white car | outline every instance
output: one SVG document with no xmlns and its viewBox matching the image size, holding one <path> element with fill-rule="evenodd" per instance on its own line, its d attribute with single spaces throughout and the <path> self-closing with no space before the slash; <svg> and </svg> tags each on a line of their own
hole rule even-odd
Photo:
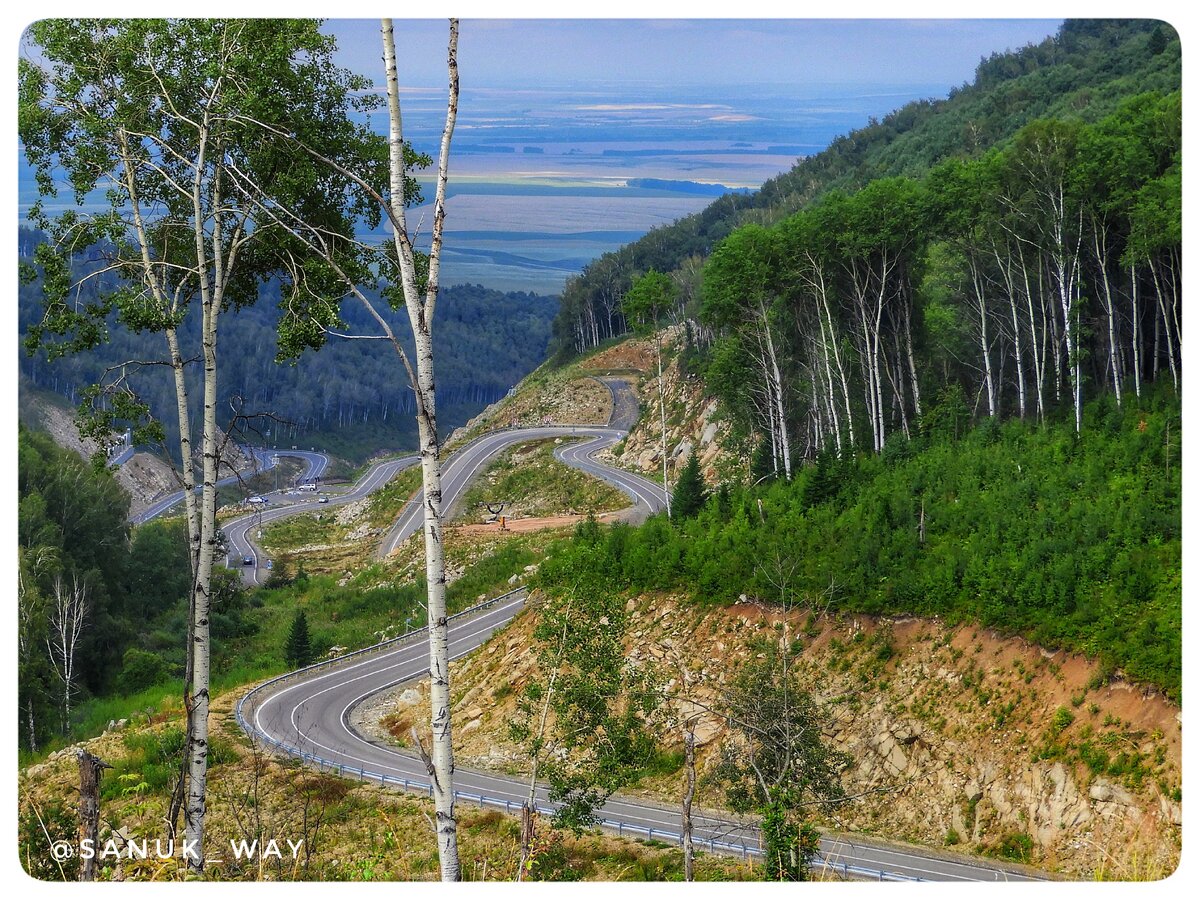
<svg viewBox="0 0 1200 900">
<path fill-rule="evenodd" d="M 252 496 L 248 498 L 247 503 L 252 504 L 265 504 L 268 502 L 265 497 L 259 496 Z"/>
</svg>

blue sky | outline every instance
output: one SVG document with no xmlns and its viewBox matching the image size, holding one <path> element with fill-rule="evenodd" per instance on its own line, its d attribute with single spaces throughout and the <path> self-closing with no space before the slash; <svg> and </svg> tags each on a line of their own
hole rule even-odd
<svg viewBox="0 0 1200 900">
<path fill-rule="evenodd" d="M 902 84 L 958 85 L 971 79 L 981 56 L 1039 41 L 1058 30 L 1060 19 L 909 19 L 887 20 L 775 19 L 733 20 L 695 19 L 640 20 L 526 19 L 462 20 L 459 55 L 464 87 L 535 85 L 545 82 L 650 83 L 686 85 L 750 83 L 879 85 Z M 395 20 L 395 27 L 402 79 L 411 85 L 432 86 L 444 83 L 445 20 Z M 338 37 L 342 64 L 375 78 L 381 67 L 378 20 L 330 20 L 325 28 Z"/>
</svg>

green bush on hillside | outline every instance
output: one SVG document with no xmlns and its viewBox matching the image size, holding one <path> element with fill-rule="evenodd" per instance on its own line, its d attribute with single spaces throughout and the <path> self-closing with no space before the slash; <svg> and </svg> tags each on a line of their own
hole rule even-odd
<svg viewBox="0 0 1200 900">
<path fill-rule="evenodd" d="M 778 578 L 767 561 L 781 559 L 791 566 L 792 602 L 850 612 L 939 616 L 950 622 L 973 621 L 1026 636 L 1045 645 L 1085 652 L 1179 699 L 1181 688 L 1181 519 L 1179 413 L 1176 400 L 1145 397 L 1140 408 L 1130 399 L 1123 410 L 1099 400 L 1088 409 L 1095 426 L 1076 436 L 1067 424 L 1038 427 L 1017 421 L 976 428 L 956 439 L 954 429 L 937 429 L 896 446 L 893 452 L 843 461 L 828 458 L 800 468 L 793 479 L 729 491 L 727 513 L 715 496 L 696 517 L 672 526 L 657 516 L 640 528 L 584 529 L 542 565 L 541 581 L 551 589 L 585 558 L 606 578 L 628 590 L 686 590 L 698 603 L 731 604 L 743 593 L 770 603 L 779 599 Z M 583 545 L 601 546 L 601 554 L 580 554 Z"/>
</svg>

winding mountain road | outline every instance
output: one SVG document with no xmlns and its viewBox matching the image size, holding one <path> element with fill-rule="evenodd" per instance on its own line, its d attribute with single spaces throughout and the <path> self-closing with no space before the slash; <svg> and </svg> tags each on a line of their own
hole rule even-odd
<svg viewBox="0 0 1200 900">
<path fill-rule="evenodd" d="M 243 582 L 248 586 L 260 584 L 266 571 L 266 560 L 254 542 L 252 533 L 256 535 L 263 525 L 291 516 L 343 505 L 363 498 L 384 486 L 400 472 L 419 462 L 419 457 L 412 455 L 404 457 L 384 460 L 376 463 L 367 470 L 350 491 L 322 498 L 313 495 L 295 502 L 277 505 L 265 504 L 225 524 L 222 529 L 225 535 L 228 552 L 227 565 L 242 571 Z M 241 563 L 246 557 L 254 560 L 250 566 Z"/>
<path fill-rule="evenodd" d="M 305 472 L 301 477 L 301 481 L 313 481 L 321 477 L 329 462 L 329 457 L 322 453 L 296 450 L 272 450 L 244 448 L 244 452 L 253 453 L 257 464 L 255 470 L 251 474 L 257 474 L 273 469 L 276 464 L 276 458 L 285 456 L 303 460 L 307 467 Z M 159 500 L 140 513 L 130 517 L 129 521 L 133 524 L 142 524 L 168 511 L 183 502 L 185 491 L 179 490 Z M 236 473 L 217 480 L 217 488 L 237 483 L 246 477 L 246 473 Z M 194 492 L 199 493 L 201 488 L 197 487 Z"/>
<path fill-rule="evenodd" d="M 606 426 L 557 425 L 509 429 L 485 434 L 463 447 L 442 464 L 443 509 L 448 514 L 473 481 L 491 461 L 515 444 L 542 439 L 587 437 L 586 441 L 557 448 L 555 456 L 566 464 L 582 470 L 615 486 L 633 500 L 633 515 L 643 518 L 665 507 L 665 496 L 662 487 L 638 475 L 596 462 L 592 457 L 597 452 L 616 443 L 627 435 L 628 431 Z M 410 503 L 384 538 L 376 554 L 384 559 L 422 527 L 423 509 L 419 503 Z"/>
<path fill-rule="evenodd" d="M 427 773 L 417 755 L 363 735 L 353 724 L 355 707 L 379 693 L 426 677 L 430 666 L 424 628 L 406 637 L 267 682 L 247 694 L 237 705 L 237 718 L 244 731 L 264 745 L 341 776 L 422 792 L 430 790 Z M 820 866 L 846 876 L 876 880 L 997 881 L 1040 880 L 1028 872 L 965 857 L 844 837 L 822 839 Z M 680 828 L 679 810 L 616 795 L 598 811 L 604 828 L 623 834 L 678 843 Z M 472 613 L 452 618 L 448 641 L 452 660 L 474 651 L 522 610 L 526 595 L 519 589 Z M 454 773 L 458 802 L 516 812 L 527 797 L 528 785 L 524 779 L 457 766 Z M 758 829 L 754 824 L 703 814 L 693 817 L 697 848 L 752 857 L 760 854 Z M 544 813 L 552 810 L 544 789 L 537 790 L 537 803 Z"/>
<path fill-rule="evenodd" d="M 423 631 L 276 678 L 252 690 L 236 705 L 239 724 L 254 740 L 325 770 L 410 790 L 429 792 L 427 773 L 416 755 L 367 737 L 353 725 L 354 710 L 369 697 L 428 676 L 428 650 Z M 663 488 L 644 478 L 596 462 L 593 454 L 625 437 L 636 416 L 636 400 L 625 381 L 607 379 L 614 401 L 613 425 L 518 428 L 483 435 L 454 453 L 443 465 L 443 490 L 448 512 L 487 463 L 515 443 L 555 437 L 584 437 L 556 449 L 558 459 L 615 485 L 634 501 L 632 512 L 650 514 L 664 507 Z M 820 865 L 845 876 L 883 880 L 992 881 L 1038 880 L 1036 875 L 966 857 L 841 837 L 822 839 Z M 452 659 L 476 650 L 523 609 L 526 594 L 522 588 L 452 618 L 448 641 Z M 679 810 L 619 796 L 611 798 L 600 811 L 603 827 L 622 834 L 679 841 Z M 529 787 L 522 779 L 457 766 L 455 776 L 458 802 L 518 811 Z M 694 821 L 696 845 L 702 849 L 751 857 L 759 853 L 759 836 L 756 824 L 699 814 Z M 379 556 L 387 555 L 421 527 L 421 505 L 410 503 L 380 545 Z M 382 466 L 370 471 L 351 494 L 364 496 L 372 477 L 391 478 Z M 262 522 L 311 507 L 311 503 L 261 513 Z M 246 533 L 258 514 L 236 520 L 238 540 L 247 540 Z M 543 812 L 553 809 L 541 787 L 535 796 Z M 415 456 L 387 463 L 412 465 Z"/>
</svg>

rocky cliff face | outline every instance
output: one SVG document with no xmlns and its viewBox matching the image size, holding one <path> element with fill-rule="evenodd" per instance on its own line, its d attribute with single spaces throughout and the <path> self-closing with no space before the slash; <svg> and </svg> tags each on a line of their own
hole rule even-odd
<svg viewBox="0 0 1200 900">
<path fill-rule="evenodd" d="M 805 611 L 787 615 L 753 604 L 702 612 L 667 596 L 630 600 L 629 657 L 636 662 L 654 660 L 671 678 L 668 688 L 679 691 L 686 670 L 689 696 L 703 708 L 719 708 L 720 686 L 753 652 L 754 640 L 800 640 L 805 648 L 799 661 L 808 683 L 833 714 L 827 739 L 853 759 L 844 777 L 846 792 L 859 797 L 825 820 L 824 825 L 931 846 L 1006 856 L 1079 878 L 1163 878 L 1178 864 L 1181 838 L 1181 711 L 1164 697 L 1104 674 L 1090 661 L 968 626 L 950 628 L 935 620 L 821 616 Z M 530 647 L 534 612 L 528 611 L 454 672 L 457 757 L 460 764 L 520 772 L 521 754 L 508 742 L 506 724 L 534 663 Z M 720 716 L 705 714 L 696 729 L 701 767 L 711 764 L 726 736 Z M 410 722 L 421 722 L 427 699 L 415 690 L 400 701 L 376 706 L 374 719 L 391 712 L 405 735 Z M 683 775 L 674 773 L 636 785 L 635 790 L 669 803 L 678 802 Z M 700 800 L 710 810 L 720 805 L 720 795 L 710 786 Z"/>
</svg>

